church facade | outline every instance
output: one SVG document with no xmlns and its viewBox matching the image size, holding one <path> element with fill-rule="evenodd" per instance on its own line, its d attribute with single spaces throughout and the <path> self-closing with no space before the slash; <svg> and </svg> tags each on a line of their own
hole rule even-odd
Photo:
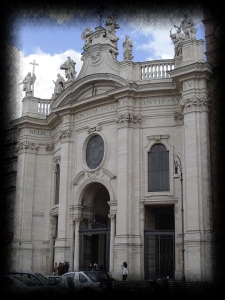
<svg viewBox="0 0 225 300">
<path fill-rule="evenodd" d="M 211 65 L 204 61 L 203 40 L 197 40 L 195 26 L 181 27 L 174 33 L 170 33 L 175 46 L 174 59 L 140 62 L 132 62 L 132 43 L 127 35 L 124 45 L 124 60 L 119 63 L 116 31 L 119 27 L 112 15 L 106 23 L 106 28 L 99 26 L 95 30 L 85 29 L 82 35 L 85 43 L 82 55 L 83 67 L 76 78 L 75 63 L 70 59 L 61 67 L 65 69 L 67 81 L 61 78 L 56 84 L 52 99 L 38 99 L 29 93 L 24 96 L 21 118 L 11 121 L 11 129 L 18 134 L 15 145 L 17 171 L 15 175 L 13 233 L 10 249 L 10 270 L 32 270 L 47 275 L 51 274 L 55 262 L 69 261 L 70 271 L 87 268 L 90 262 L 95 263 L 110 271 L 114 278 L 121 280 L 121 266 L 124 260 L 128 263 L 129 280 L 138 280 L 167 277 L 189 281 L 212 281 L 213 230 L 211 194 L 209 121 Z"/>
</svg>

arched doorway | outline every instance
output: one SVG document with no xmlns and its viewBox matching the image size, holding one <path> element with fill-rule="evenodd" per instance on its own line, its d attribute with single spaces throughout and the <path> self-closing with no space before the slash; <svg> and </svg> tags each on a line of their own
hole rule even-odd
<svg viewBox="0 0 225 300">
<path fill-rule="evenodd" d="M 80 269 L 87 269 L 91 261 L 93 265 L 95 262 L 104 269 L 107 270 L 109 269 L 109 257 L 110 235 L 110 220 L 108 217 L 109 212 L 109 208 L 108 201 L 110 200 L 109 193 L 105 186 L 99 183 L 93 183 L 88 187 L 83 196 L 83 220 L 80 225 L 79 235 L 80 253 L 80 257 L 79 261 Z"/>
</svg>

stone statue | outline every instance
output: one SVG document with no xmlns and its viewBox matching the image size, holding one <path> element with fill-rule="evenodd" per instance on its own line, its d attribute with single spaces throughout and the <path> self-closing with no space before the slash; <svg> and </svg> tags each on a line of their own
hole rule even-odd
<svg viewBox="0 0 225 300">
<path fill-rule="evenodd" d="M 57 79 L 55 82 L 53 79 L 54 85 L 55 83 L 54 94 L 52 96 L 53 99 L 57 97 L 56 96 L 65 88 L 65 81 L 63 77 L 58 73 L 57 75 Z"/>
<path fill-rule="evenodd" d="M 83 48 L 85 51 L 88 47 L 89 46 L 92 44 L 92 40 L 91 37 L 90 37 L 93 32 L 90 28 L 86 28 L 81 35 L 81 37 L 85 42 L 84 46 L 83 47 Z"/>
<path fill-rule="evenodd" d="M 69 80 L 73 80 L 77 77 L 74 75 L 78 72 L 75 71 L 75 67 L 76 63 L 68 56 L 68 60 L 61 65 L 60 68 L 60 69 L 65 70 L 65 77 Z"/>
<path fill-rule="evenodd" d="M 20 84 L 23 84 L 23 91 L 25 91 L 25 96 L 32 96 L 33 92 L 31 87 L 34 83 L 36 79 L 36 77 L 34 73 L 32 77 L 31 74 L 31 72 L 29 72 L 24 79 Z"/>
<path fill-rule="evenodd" d="M 186 13 L 184 16 L 184 18 L 179 27 L 175 25 L 174 26 L 174 27 L 179 28 L 184 32 L 185 39 L 190 38 L 193 36 L 193 32 L 195 31 L 196 32 L 194 28 L 194 24 L 191 18 L 190 19 Z"/>
<path fill-rule="evenodd" d="M 172 27 L 170 31 L 170 36 L 174 44 L 175 57 L 178 57 L 182 55 L 182 42 L 185 38 L 183 33 L 181 32 L 181 28 L 174 25 L 175 29 L 176 27 L 177 32 L 173 34 L 172 31 Z"/>
<path fill-rule="evenodd" d="M 106 36 L 113 42 L 119 41 L 117 40 L 119 39 L 116 35 L 116 29 L 118 29 L 121 27 L 116 23 L 116 19 L 115 14 L 114 16 L 113 14 L 108 16 L 108 19 L 105 24 L 106 26 Z"/>
<path fill-rule="evenodd" d="M 132 54 L 132 50 L 133 44 L 128 35 L 127 36 L 126 34 L 125 39 L 123 43 L 123 50 L 124 60 L 128 60 L 131 61 L 133 58 Z"/>
</svg>

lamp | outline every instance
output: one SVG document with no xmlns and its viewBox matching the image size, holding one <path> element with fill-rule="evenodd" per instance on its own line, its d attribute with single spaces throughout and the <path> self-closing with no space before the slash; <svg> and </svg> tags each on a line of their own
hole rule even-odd
<svg viewBox="0 0 225 300">
<path fill-rule="evenodd" d="M 183 177 L 182 166 L 180 158 L 176 155 L 174 157 L 174 170 L 175 172 L 173 178 L 180 178 L 181 186 L 181 208 L 182 226 L 182 275 L 181 280 L 184 287 L 185 283 L 185 279 L 186 281 L 185 272 L 185 268 L 184 251 L 185 251 L 184 246 L 184 217 L 183 200 Z M 180 171 L 180 177 L 178 174 L 178 168 Z"/>
</svg>

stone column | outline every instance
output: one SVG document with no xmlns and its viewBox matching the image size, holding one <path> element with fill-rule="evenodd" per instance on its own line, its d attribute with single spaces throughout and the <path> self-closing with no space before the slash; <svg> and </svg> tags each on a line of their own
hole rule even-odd
<svg viewBox="0 0 225 300">
<path fill-rule="evenodd" d="M 114 263 L 113 265 L 114 259 L 114 248 L 115 232 L 116 220 L 116 216 L 115 214 L 111 214 L 107 216 L 109 217 L 111 221 L 111 224 L 110 229 L 111 227 L 110 234 L 110 264 L 109 268 L 110 272 L 113 272 L 114 270 Z"/>
<path fill-rule="evenodd" d="M 116 233 L 115 242 L 115 248 L 114 273 L 116 278 L 121 278 L 121 265 L 123 261 L 127 261 L 129 268 L 129 280 L 135 280 L 140 277 L 141 246 L 140 223 L 139 219 L 140 209 L 140 179 L 140 131 L 141 117 L 137 112 L 133 113 L 133 109 L 136 104 L 134 99 L 131 97 L 126 97 L 119 101 L 118 116 L 116 120 L 118 124 L 118 183 L 119 185 L 117 197 Z"/>
<path fill-rule="evenodd" d="M 183 99 L 180 103 L 184 116 L 183 137 L 184 146 L 182 163 L 183 173 L 184 197 L 184 217 L 185 239 L 185 260 L 186 278 L 189 274 L 195 274 L 195 280 L 210 280 L 212 275 L 211 269 L 212 269 L 211 245 L 212 237 L 212 213 L 210 167 L 210 156 L 208 116 L 208 110 L 209 100 L 207 96 L 190 96 Z"/>
<path fill-rule="evenodd" d="M 75 230 L 75 226 L 73 218 L 71 218 L 70 225 L 70 244 L 69 259 L 68 257 L 69 261 L 70 267 L 69 271 L 73 271 L 74 263 L 74 242 Z"/>
<path fill-rule="evenodd" d="M 35 165 L 36 153 L 38 149 L 38 144 L 27 141 L 19 143 L 19 152 L 17 170 L 17 180 L 14 215 L 14 236 L 12 246 L 12 260 L 11 269 L 18 271 L 23 269 L 26 270 L 31 270 L 32 266 L 32 262 L 33 258 L 32 253 L 33 246 L 32 245 L 32 223 L 33 201 L 34 193 L 35 169 Z"/>
<path fill-rule="evenodd" d="M 143 203 L 140 203 L 140 227 L 141 239 L 141 243 L 143 246 L 141 249 L 141 262 L 140 269 L 141 275 L 142 277 L 140 278 L 144 279 L 144 241 L 145 235 L 144 237 L 145 223 L 145 207 Z"/>
<path fill-rule="evenodd" d="M 74 250 L 74 271 L 80 270 L 79 269 L 79 231 L 80 223 L 82 220 L 82 218 L 76 218 L 74 219 L 75 225 L 75 233 Z"/>
<path fill-rule="evenodd" d="M 56 261 L 69 261 L 69 251 L 73 251 L 69 248 L 70 240 L 69 242 L 70 234 L 70 214 L 71 182 L 71 168 L 72 152 L 73 154 L 72 148 L 71 133 L 69 129 L 62 129 L 61 140 L 61 152 L 60 175 L 59 201 L 58 227 L 58 236 L 56 240 L 55 247 L 55 253 Z M 69 116 L 63 116 L 63 121 L 65 117 L 69 119 Z"/>
</svg>

